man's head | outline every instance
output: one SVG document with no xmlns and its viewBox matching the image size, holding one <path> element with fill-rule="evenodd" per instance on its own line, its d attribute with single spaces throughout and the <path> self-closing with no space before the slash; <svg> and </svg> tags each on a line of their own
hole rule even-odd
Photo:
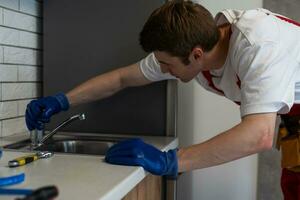
<svg viewBox="0 0 300 200">
<path fill-rule="evenodd" d="M 159 51 L 168 53 L 169 55 L 179 57 L 182 62 L 186 65 L 190 64 L 189 58 L 191 51 L 197 46 L 201 48 L 205 52 L 210 51 L 215 46 L 219 39 L 219 32 L 216 24 L 212 16 L 209 11 L 200 5 L 192 2 L 176 2 L 172 1 L 165 4 L 153 12 L 145 24 L 140 34 L 140 43 L 143 49 L 147 52 Z"/>
</svg>

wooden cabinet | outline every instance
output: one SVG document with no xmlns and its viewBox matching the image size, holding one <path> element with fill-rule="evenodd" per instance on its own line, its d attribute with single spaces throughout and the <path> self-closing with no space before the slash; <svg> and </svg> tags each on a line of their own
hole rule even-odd
<svg viewBox="0 0 300 200">
<path fill-rule="evenodd" d="M 161 200 L 162 198 L 162 177 L 149 174 L 148 176 L 144 178 L 141 182 L 126 195 L 122 200 Z"/>
</svg>

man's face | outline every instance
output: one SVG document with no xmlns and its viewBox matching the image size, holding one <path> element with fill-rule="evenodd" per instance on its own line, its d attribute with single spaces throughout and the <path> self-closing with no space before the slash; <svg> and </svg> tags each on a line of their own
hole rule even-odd
<svg viewBox="0 0 300 200">
<path fill-rule="evenodd" d="M 161 70 L 164 73 L 168 73 L 176 77 L 182 81 L 183 82 L 188 82 L 198 75 L 198 74 L 201 70 L 201 68 L 198 64 L 194 62 L 189 62 L 191 63 L 187 65 L 183 64 L 179 57 L 170 56 L 168 53 L 161 51 L 155 51 L 154 54 L 156 58 L 160 64 Z"/>
</svg>

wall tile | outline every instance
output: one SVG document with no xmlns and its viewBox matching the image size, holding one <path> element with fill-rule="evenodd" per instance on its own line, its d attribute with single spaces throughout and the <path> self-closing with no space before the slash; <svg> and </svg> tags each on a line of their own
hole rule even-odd
<svg viewBox="0 0 300 200">
<path fill-rule="evenodd" d="M 0 6 L 16 10 L 19 10 L 19 0 L 0 0 Z"/>
<path fill-rule="evenodd" d="M 0 63 L 3 63 L 4 59 L 3 58 L 4 51 L 3 53 L 3 48 L 4 47 L 0 46 Z"/>
<path fill-rule="evenodd" d="M 39 96 L 40 96 L 40 88 L 41 88 L 40 84 L 36 83 L 2 83 L 2 100 L 12 100 L 28 98 L 35 98 Z"/>
<path fill-rule="evenodd" d="M 18 79 L 18 66 L 8 65 L 6 65 L 0 64 L 0 82 L 16 82 Z"/>
<path fill-rule="evenodd" d="M 0 8 L 0 25 L 3 25 L 3 8 Z"/>
<path fill-rule="evenodd" d="M 10 101 L 6 102 L 0 102 L 0 120 L 7 118 L 17 117 L 18 115 L 18 102 L 16 101 Z"/>
<path fill-rule="evenodd" d="M 20 0 L 20 11 L 23 12 L 33 15 L 37 16 L 41 16 L 41 5 L 42 5 L 41 3 L 36 1 L 37 0 Z"/>
<path fill-rule="evenodd" d="M 41 81 L 42 72 L 42 68 L 41 67 L 27 66 L 19 66 L 18 69 L 18 81 Z"/>
<path fill-rule="evenodd" d="M 17 46 L 26 47 L 37 49 L 41 49 L 41 36 L 37 34 L 23 31 L 20 31 L 20 36 L 19 45 Z"/>
<path fill-rule="evenodd" d="M 24 116 L 25 114 L 26 108 L 28 103 L 32 100 L 34 99 L 29 99 L 31 100 L 22 100 L 18 101 L 18 116 Z"/>
<path fill-rule="evenodd" d="M 19 116 L 24 116 L 27 104 L 34 98 L 41 96 L 41 83 L 32 83 L 32 82 L 41 82 L 42 67 L 35 67 L 42 64 L 41 59 L 42 51 L 33 49 L 42 49 L 42 36 L 36 33 L 42 33 L 42 27 L 41 10 L 42 2 L 35 0 L 0 0 L 0 136 L 6 136 L 26 131 L 27 130 L 24 117 Z"/>
<path fill-rule="evenodd" d="M 24 14 L 15 12 L 10 10 L 5 10 L 4 8 L 3 15 L 3 25 L 6 26 L 21 29 L 30 31 L 35 32 L 41 32 L 41 20 L 33 16 L 31 16 Z"/>
<path fill-rule="evenodd" d="M 10 47 L 4 47 L 4 63 L 18 64 L 33 65 L 41 65 L 41 52 L 36 50 L 26 49 L 22 48 Z"/>
<path fill-rule="evenodd" d="M 4 27 L 0 27 L 0 44 L 11 45 L 18 46 L 19 44 L 19 31 L 14 29 Z"/>
<path fill-rule="evenodd" d="M 19 118 L 4 120 L 2 122 L 2 137 L 9 136 L 17 133 L 21 133 L 27 131 L 26 125 L 25 122 L 25 118 L 23 117 Z"/>
<path fill-rule="evenodd" d="M 35 33 L 32 33 L 24 31 L 20 31 L 15 29 L 3 27 L 0 26 L 0 44 L 10 45 L 24 47 L 39 49 L 41 48 L 41 36 Z"/>
</svg>

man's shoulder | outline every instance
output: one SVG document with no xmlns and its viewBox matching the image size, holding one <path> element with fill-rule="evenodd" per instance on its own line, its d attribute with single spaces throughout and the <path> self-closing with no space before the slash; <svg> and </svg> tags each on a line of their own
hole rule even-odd
<svg viewBox="0 0 300 200">
<path fill-rule="evenodd" d="M 244 34 L 251 44 L 255 44 L 258 45 L 263 42 L 275 42 L 275 43 L 279 41 L 279 36 L 278 25 L 274 16 L 269 14 L 266 9 L 255 9 L 251 10 L 248 10 L 244 11 L 234 25 L 242 34 Z"/>
<path fill-rule="evenodd" d="M 251 44 L 259 43 L 265 41 L 273 41 L 275 42 L 279 40 L 279 36 L 278 25 L 276 21 L 277 20 L 270 11 L 260 8 L 255 9 L 247 10 L 241 10 L 227 9 L 220 12 L 216 15 L 215 19 L 217 24 L 220 25 L 224 23 L 230 23 L 233 29 L 243 35 L 249 42 Z"/>
</svg>

